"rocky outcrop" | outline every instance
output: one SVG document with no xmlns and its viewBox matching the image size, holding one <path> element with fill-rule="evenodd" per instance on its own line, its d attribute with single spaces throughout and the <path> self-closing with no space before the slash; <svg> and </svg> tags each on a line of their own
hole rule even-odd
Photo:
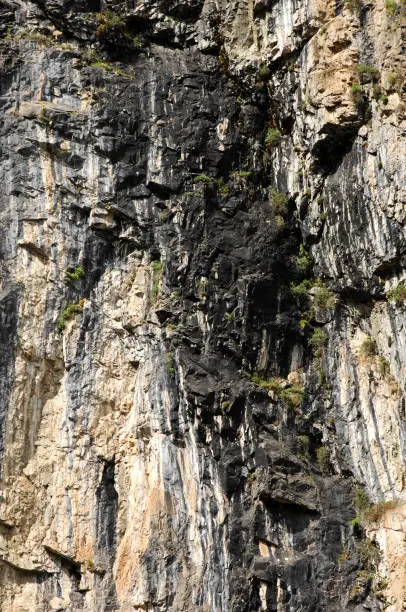
<svg viewBox="0 0 406 612">
<path fill-rule="evenodd" d="M 262 610 L 403 610 L 405 599 L 405 371 L 404 134 L 405 126 L 403 45 L 405 6 L 391 1 L 306 2 L 154 0 L 118 2 L 0 1 L 1 138 L 0 355 L 1 482 L 0 529 L 0 608 L 11 612 L 62 610 L 247 611 Z"/>
</svg>

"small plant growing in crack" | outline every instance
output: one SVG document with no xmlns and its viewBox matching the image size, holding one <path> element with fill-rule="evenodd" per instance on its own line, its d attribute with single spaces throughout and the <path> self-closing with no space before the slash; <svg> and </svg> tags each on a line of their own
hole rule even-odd
<svg viewBox="0 0 406 612">
<path fill-rule="evenodd" d="M 206 174 L 204 173 L 198 174 L 200 175 L 195 176 L 194 181 L 196 183 L 203 183 L 201 184 L 211 185 L 214 181 L 214 179 Z"/>
<path fill-rule="evenodd" d="M 280 141 L 282 137 L 281 133 L 278 129 L 270 127 L 269 127 L 266 134 L 265 139 L 265 144 L 269 147 L 271 147 L 277 145 Z"/>
<path fill-rule="evenodd" d="M 330 471 L 330 453 L 328 447 L 322 446 L 317 449 L 316 453 L 318 465 L 320 470 L 323 475 L 328 475 Z"/>
<path fill-rule="evenodd" d="M 360 84 L 358 83 L 353 83 L 351 87 L 351 93 L 354 103 L 358 105 L 361 104 L 362 100 L 362 88 Z"/>
<path fill-rule="evenodd" d="M 336 304 L 337 298 L 329 286 L 325 285 L 322 281 L 317 280 L 313 289 L 314 293 L 314 304 L 318 307 L 324 309 L 332 309 Z"/>
<path fill-rule="evenodd" d="M 153 277 L 152 294 L 154 298 L 157 298 L 159 294 L 159 287 L 162 277 L 162 270 L 163 266 L 161 261 L 156 261 L 152 262 Z"/>
<path fill-rule="evenodd" d="M 231 312 L 227 312 L 226 311 L 225 316 L 227 323 L 227 325 L 229 325 L 233 323 L 235 318 L 235 313 Z"/>
<path fill-rule="evenodd" d="M 272 210 L 276 216 L 280 216 L 285 217 L 288 213 L 288 205 L 289 199 L 287 195 L 279 191 L 272 186 L 268 189 L 268 194 Z"/>
<path fill-rule="evenodd" d="M 320 328 L 316 328 L 313 333 L 310 339 L 310 343 L 315 350 L 315 357 L 321 357 L 323 353 L 328 340 L 328 335 L 324 330 Z"/>
<path fill-rule="evenodd" d="M 65 275 L 71 280 L 79 280 L 84 279 L 86 275 L 84 270 L 82 266 L 76 266 L 73 271 L 65 270 Z"/>
<path fill-rule="evenodd" d="M 310 448 L 310 440 L 308 436 L 306 435 L 299 435 L 296 439 L 296 444 L 298 455 L 304 458 L 308 459 L 310 456 L 309 450 Z"/>
<path fill-rule="evenodd" d="M 60 315 L 58 319 L 57 325 L 57 329 L 60 334 L 64 331 L 67 321 L 73 318 L 74 315 L 82 312 L 86 301 L 85 299 L 80 299 L 78 303 L 69 303 L 64 309 Z"/>
<path fill-rule="evenodd" d="M 295 257 L 295 261 L 297 269 L 303 274 L 309 274 L 313 268 L 314 262 L 313 258 L 310 252 L 308 252 L 302 243 L 299 248 L 299 256 Z"/>
<path fill-rule="evenodd" d="M 368 357 L 373 357 L 377 355 L 377 346 L 375 340 L 374 340 L 369 336 L 367 336 L 361 345 L 360 350 L 362 356 L 367 358 Z"/>
<path fill-rule="evenodd" d="M 174 378 L 175 376 L 175 371 L 174 367 L 173 354 L 172 352 L 168 352 L 165 356 L 165 365 L 168 373 L 170 377 Z"/>
<path fill-rule="evenodd" d="M 401 281 L 395 288 L 386 292 L 386 296 L 388 300 L 393 302 L 397 305 L 406 302 L 406 281 Z"/>
</svg>

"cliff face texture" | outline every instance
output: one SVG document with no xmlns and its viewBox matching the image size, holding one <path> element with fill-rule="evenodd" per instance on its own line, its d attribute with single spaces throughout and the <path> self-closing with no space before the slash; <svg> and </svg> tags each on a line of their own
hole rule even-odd
<svg viewBox="0 0 406 612">
<path fill-rule="evenodd" d="M 0 0 L 0 229 L 0 609 L 9 612 L 64 610 L 210 612 L 404 610 L 406 593 L 405 390 L 406 370 L 406 208 L 405 3 L 392 0 L 134 0 L 101 3 L 97 0 Z"/>
</svg>

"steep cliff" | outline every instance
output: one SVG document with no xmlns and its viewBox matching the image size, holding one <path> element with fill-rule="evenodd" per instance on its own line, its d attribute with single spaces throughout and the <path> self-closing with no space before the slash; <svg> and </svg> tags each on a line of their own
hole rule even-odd
<svg viewBox="0 0 406 612">
<path fill-rule="evenodd" d="M 1 177 L 0 308 L 0 608 L 6 612 L 63 610 L 211 612 L 384 610 L 395 612 L 406 609 L 405 383 L 406 379 L 406 148 L 405 63 L 406 9 L 404 0 L 143 0 L 109 1 L 91 0 L 0 0 Z"/>
</svg>

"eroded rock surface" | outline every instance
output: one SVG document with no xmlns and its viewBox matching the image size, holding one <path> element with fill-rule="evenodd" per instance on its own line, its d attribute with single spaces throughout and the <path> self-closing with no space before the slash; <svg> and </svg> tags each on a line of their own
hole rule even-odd
<svg viewBox="0 0 406 612">
<path fill-rule="evenodd" d="M 405 145 L 404 4 L 380 0 L 319 1 L 155 0 L 117 2 L 46 0 L 24 3 L 0 0 L 1 137 L 0 348 L 1 489 L 0 508 L 0 608 L 8 612 L 64 610 L 115 611 L 318 611 L 405 610 L 405 372 L 406 354 Z"/>
</svg>

